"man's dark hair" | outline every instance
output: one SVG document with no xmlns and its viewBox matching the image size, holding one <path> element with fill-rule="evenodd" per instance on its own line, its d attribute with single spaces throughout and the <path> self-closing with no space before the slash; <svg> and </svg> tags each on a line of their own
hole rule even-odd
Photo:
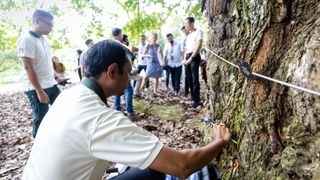
<svg viewBox="0 0 320 180">
<path fill-rule="evenodd" d="M 170 33 L 166 34 L 167 39 L 168 37 L 172 37 L 174 36 Z"/>
<path fill-rule="evenodd" d="M 54 19 L 53 15 L 49 12 L 44 10 L 36 9 L 38 10 L 34 10 L 36 11 L 34 12 L 32 17 L 33 21 L 37 19 L 38 18 L 43 18 Z"/>
<path fill-rule="evenodd" d="M 142 37 L 146 38 L 146 37 L 143 33 L 141 36 L 140 34 L 140 39 Z"/>
<path fill-rule="evenodd" d="M 88 45 L 94 40 L 91 39 L 87 39 L 86 41 L 85 39 L 85 44 Z"/>
<path fill-rule="evenodd" d="M 187 22 L 194 23 L 195 21 L 196 20 L 192 17 L 188 17 L 185 19 L 189 21 Z"/>
<path fill-rule="evenodd" d="M 185 26 L 182 26 L 181 31 L 185 29 Z"/>
<path fill-rule="evenodd" d="M 79 49 L 76 51 L 78 55 L 81 55 L 82 54 L 82 50 Z"/>
<path fill-rule="evenodd" d="M 112 36 L 114 37 L 119 35 L 122 31 L 121 29 L 117 28 L 113 28 L 112 31 Z"/>
<path fill-rule="evenodd" d="M 110 65 L 114 63 L 118 65 L 119 69 L 119 73 L 122 74 L 123 70 L 124 64 L 128 62 L 127 58 L 128 54 L 128 49 L 120 43 L 113 40 L 105 40 L 97 43 L 87 51 L 84 55 L 83 64 L 84 72 L 84 76 L 89 77 L 93 77 L 98 78 L 101 73 L 107 70 Z"/>
<path fill-rule="evenodd" d="M 126 43 L 124 44 L 127 46 L 129 46 L 129 42 L 128 35 L 124 34 L 123 35 L 122 41 Z"/>
</svg>

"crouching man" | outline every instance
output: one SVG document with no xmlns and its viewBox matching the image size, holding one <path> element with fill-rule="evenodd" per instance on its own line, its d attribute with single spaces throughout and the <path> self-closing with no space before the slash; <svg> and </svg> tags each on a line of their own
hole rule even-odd
<svg viewBox="0 0 320 180">
<path fill-rule="evenodd" d="M 219 126 L 214 126 L 215 140 L 209 144 L 201 148 L 178 151 L 162 144 L 156 136 L 141 128 L 124 116 L 122 112 L 116 111 L 107 105 L 107 98 L 114 95 L 121 95 L 128 84 L 132 64 L 128 58 L 126 48 L 119 43 L 112 40 L 106 40 L 98 43 L 89 49 L 84 60 L 84 77 L 80 84 L 62 92 L 44 118 L 38 132 L 37 137 L 34 142 L 30 156 L 24 170 L 22 179 L 43 180 L 96 179 L 101 179 L 107 167 L 109 162 L 116 162 L 140 169 L 130 179 L 146 179 L 140 175 L 147 171 L 153 172 L 154 179 L 163 179 L 165 173 L 184 178 L 208 164 L 214 157 L 230 140 L 231 134 L 227 128 Z"/>
</svg>

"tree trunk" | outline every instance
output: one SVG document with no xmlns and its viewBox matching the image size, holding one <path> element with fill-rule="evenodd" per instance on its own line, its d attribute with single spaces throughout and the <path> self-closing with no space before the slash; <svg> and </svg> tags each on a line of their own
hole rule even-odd
<svg viewBox="0 0 320 180">
<path fill-rule="evenodd" d="M 210 92 L 207 96 L 207 108 L 214 118 L 223 119 L 232 130 L 232 138 L 239 143 L 231 143 L 219 158 L 219 167 L 223 174 L 223 179 L 229 179 L 232 171 L 230 156 L 237 156 L 240 160 L 239 170 L 235 170 L 235 179 L 320 179 L 320 97 L 292 89 L 272 82 L 257 78 L 253 81 L 247 79 L 240 73 L 238 69 L 223 62 L 207 51 L 208 56 L 207 69 Z M 250 64 L 252 71 L 306 88 L 320 91 L 320 5 L 319 0 L 259 0 L 255 1 L 243 0 L 206 0 L 206 10 L 209 27 L 207 47 L 214 52 L 234 63 L 236 59 L 242 59 Z"/>
</svg>

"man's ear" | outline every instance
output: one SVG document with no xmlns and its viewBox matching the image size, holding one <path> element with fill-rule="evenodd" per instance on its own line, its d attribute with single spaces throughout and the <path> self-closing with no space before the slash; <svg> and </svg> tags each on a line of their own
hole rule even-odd
<svg viewBox="0 0 320 180">
<path fill-rule="evenodd" d="M 113 79 L 117 78 L 116 77 L 119 73 L 119 69 L 117 64 L 116 63 L 112 63 L 114 64 L 109 65 L 108 70 L 107 68 L 106 74 L 108 78 L 113 80 Z"/>
</svg>

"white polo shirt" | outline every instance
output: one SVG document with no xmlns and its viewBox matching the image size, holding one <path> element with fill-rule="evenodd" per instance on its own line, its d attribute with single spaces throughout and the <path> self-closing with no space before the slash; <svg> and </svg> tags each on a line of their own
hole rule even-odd
<svg viewBox="0 0 320 180">
<path fill-rule="evenodd" d="M 147 66 L 148 62 L 147 63 L 147 59 L 146 57 L 142 58 L 143 54 L 144 55 L 147 45 L 146 43 L 144 46 L 140 44 L 138 47 L 139 51 L 138 52 L 139 61 L 139 65 Z"/>
<path fill-rule="evenodd" d="M 200 29 L 196 29 L 196 30 L 188 34 L 187 38 L 186 39 L 186 53 L 192 53 L 196 48 L 198 41 L 203 39 L 201 30 Z"/>
<path fill-rule="evenodd" d="M 139 127 L 124 116 L 122 112 L 116 111 L 112 108 L 106 106 L 96 93 L 82 84 L 76 86 L 62 92 L 58 97 L 44 118 L 41 124 L 36 137 L 27 163 L 24 169 L 22 180 L 70 180 L 76 179 L 87 180 L 100 180 L 104 173 L 110 161 L 143 169 L 149 166 L 154 160 L 162 148 L 163 145 L 156 136 L 145 130 Z"/>
<path fill-rule="evenodd" d="M 20 39 L 17 46 L 18 50 L 18 56 L 19 58 L 26 57 L 31 58 L 34 70 L 37 76 L 37 78 L 40 84 L 41 88 L 45 89 L 53 86 L 57 83 L 56 82 L 54 78 L 54 72 L 53 65 L 51 60 L 50 49 L 49 43 L 41 36 L 42 37 L 35 37 L 30 34 L 28 34 Z M 25 72 L 22 79 L 22 87 L 24 91 L 27 91 L 35 89 L 34 88 L 31 83 L 28 77 L 26 72 Z"/>
<path fill-rule="evenodd" d="M 167 43 L 164 52 L 165 50 L 165 56 L 167 57 L 168 61 L 168 66 L 173 67 L 173 68 L 176 67 L 182 66 L 181 49 L 181 48 L 180 44 L 174 41 L 173 40 L 173 44 L 169 43 Z"/>
</svg>

